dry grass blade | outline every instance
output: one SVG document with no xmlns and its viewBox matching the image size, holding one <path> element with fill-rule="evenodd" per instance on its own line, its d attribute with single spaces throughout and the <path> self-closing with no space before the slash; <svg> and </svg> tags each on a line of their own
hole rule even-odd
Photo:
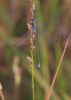
<svg viewBox="0 0 71 100">
<path fill-rule="evenodd" d="M 71 32 L 66 42 L 65 47 L 63 52 L 59 63 L 54 77 L 49 91 L 47 97 L 47 99 L 45 100 L 49 100 L 50 96 L 51 96 L 52 90 L 56 80 L 56 78 L 58 74 L 61 64 L 63 60 L 63 58 L 65 54 L 67 47 L 71 36 Z"/>
<path fill-rule="evenodd" d="M 5 100 L 4 96 L 2 91 L 0 91 L 0 95 L 2 100 Z"/>
<path fill-rule="evenodd" d="M 0 94 L 1 100 L 5 100 L 4 95 L 2 91 L 2 86 L 0 82 Z"/>
</svg>

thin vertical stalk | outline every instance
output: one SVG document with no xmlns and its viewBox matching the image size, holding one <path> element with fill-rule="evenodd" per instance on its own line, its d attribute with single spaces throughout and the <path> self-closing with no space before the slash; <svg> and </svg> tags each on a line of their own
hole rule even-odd
<svg viewBox="0 0 71 100">
<path fill-rule="evenodd" d="M 33 37 L 32 25 L 33 11 L 33 1 L 31 0 L 29 0 L 28 11 L 27 19 L 28 31 L 29 35 L 30 43 L 31 52 L 30 52 L 32 60 L 31 64 L 32 72 L 32 90 L 33 100 L 35 100 L 35 98 L 34 93 L 35 95 L 34 90 L 34 59 L 33 55 L 34 57 L 33 52 L 34 52 L 33 47 L 34 47 L 33 40 L 34 40 Z"/>
<path fill-rule="evenodd" d="M 34 64 L 33 51 L 34 51 L 33 48 L 33 44 L 32 31 L 30 25 L 28 23 L 28 27 L 30 31 L 30 41 L 31 53 L 30 51 L 32 60 L 31 64 L 32 72 L 32 87 L 33 99 L 34 100 Z"/>
</svg>

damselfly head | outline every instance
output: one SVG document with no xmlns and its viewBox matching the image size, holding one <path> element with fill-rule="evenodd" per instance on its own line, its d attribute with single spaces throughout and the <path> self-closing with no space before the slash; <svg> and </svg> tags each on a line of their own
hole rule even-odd
<svg viewBox="0 0 71 100">
<path fill-rule="evenodd" d="M 40 64 L 37 65 L 38 69 L 40 69 Z"/>
</svg>

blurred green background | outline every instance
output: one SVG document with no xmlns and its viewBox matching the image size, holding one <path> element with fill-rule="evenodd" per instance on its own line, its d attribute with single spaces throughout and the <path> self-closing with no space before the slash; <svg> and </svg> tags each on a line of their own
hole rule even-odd
<svg viewBox="0 0 71 100">
<path fill-rule="evenodd" d="M 0 0 L 0 82 L 2 85 L 5 98 L 5 100 L 32 100 L 32 79 L 31 60 L 32 60 L 30 52 L 31 52 L 31 45 L 29 39 L 29 34 L 27 25 L 29 18 L 30 9 L 29 8 L 30 3 L 29 1 L 31 0 Z M 38 48 L 38 55 L 34 47 L 33 51 L 34 69 L 35 89 L 34 87 L 35 93 L 35 100 L 47 100 L 47 95 L 51 85 L 54 76 L 59 62 L 64 48 L 65 47 L 65 43 L 71 31 L 71 1 L 69 0 L 34 0 L 35 8 L 36 28 L 37 26 L 36 38 L 37 44 L 36 48 Z M 71 40 L 70 40 L 63 60 L 60 69 L 51 95 L 50 100 L 71 100 L 71 43 L 70 45 Z M 37 65 L 40 61 L 40 68 L 37 67 Z M 38 57 L 39 55 L 39 60 L 38 62 Z M 35 41 L 33 41 L 34 43 L 35 45 Z"/>
</svg>

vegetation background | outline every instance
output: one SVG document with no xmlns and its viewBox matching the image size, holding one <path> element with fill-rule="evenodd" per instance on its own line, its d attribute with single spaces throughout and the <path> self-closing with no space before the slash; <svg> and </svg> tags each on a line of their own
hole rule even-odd
<svg viewBox="0 0 71 100">
<path fill-rule="evenodd" d="M 31 64 L 32 60 L 30 55 L 31 49 L 30 50 L 31 45 L 29 39 L 29 34 L 27 24 L 27 17 L 29 20 L 29 4 L 30 4 L 29 0 L 0 0 L 0 83 L 1 83 L 3 87 L 3 91 L 5 98 L 5 100 L 32 100 L 32 78 Z M 65 46 L 66 41 L 71 31 L 71 0 L 34 0 L 35 8 L 36 25 L 37 27 L 36 39 L 38 44 L 37 46 L 38 50 L 38 54 L 37 54 L 35 48 L 33 52 L 34 58 L 33 56 L 35 68 L 34 70 L 35 88 L 34 87 L 35 93 L 35 100 L 47 100 L 47 95 L 51 85 L 54 76 L 59 62 L 61 58 L 62 53 Z M 63 60 L 57 77 L 54 86 L 53 90 L 51 94 L 50 100 L 71 100 L 71 40 L 70 40 Z M 40 63 L 40 68 L 37 67 L 38 63 Z M 39 54 L 39 62 L 38 60 L 38 56 Z"/>
</svg>

